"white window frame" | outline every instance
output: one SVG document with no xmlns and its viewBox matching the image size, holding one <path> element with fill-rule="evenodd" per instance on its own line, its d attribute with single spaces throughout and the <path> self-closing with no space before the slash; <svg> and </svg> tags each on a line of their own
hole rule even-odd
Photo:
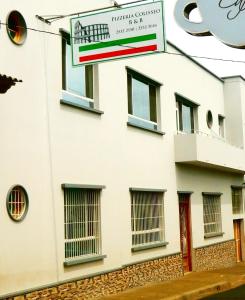
<svg viewBox="0 0 245 300">
<path fill-rule="evenodd" d="M 161 117 L 160 110 L 160 88 L 162 84 L 159 82 L 135 70 L 128 67 L 126 67 L 127 72 L 128 94 L 128 122 L 131 123 L 136 126 L 143 127 L 153 130 L 160 130 Z M 138 81 L 150 87 L 155 89 L 155 112 L 154 112 L 156 120 L 150 120 L 134 115 L 132 109 L 133 111 L 133 104 L 132 85 L 133 79 Z M 151 106 L 150 95 L 149 93 L 149 104 L 150 110 L 151 110 Z M 149 111 L 150 115 L 151 111 Z"/>
<path fill-rule="evenodd" d="M 148 120 L 135 116 L 131 114 L 128 114 L 129 118 L 129 119 L 133 119 L 141 121 L 145 123 L 147 123 L 151 125 L 153 125 L 154 129 L 157 129 L 157 122 L 155 122 Z"/>
<path fill-rule="evenodd" d="M 137 249 L 148 248 L 152 248 L 158 245 L 166 245 L 165 238 L 164 213 L 164 190 L 158 191 L 146 189 L 138 189 L 130 188 L 131 196 L 131 223 L 132 245 L 132 251 L 137 251 Z M 152 223 L 155 222 L 155 225 Z M 149 214 L 148 216 L 145 214 Z"/>
<path fill-rule="evenodd" d="M 244 210 L 243 207 L 243 191 L 242 187 L 237 187 L 233 186 L 231 187 L 232 191 L 232 213 L 235 214 L 242 214 Z"/>
<path fill-rule="evenodd" d="M 200 105 L 188 99 L 177 93 L 175 93 L 176 103 L 176 125 L 177 133 L 180 134 L 192 134 L 198 131 L 198 106 Z M 191 133 L 187 132 L 183 129 L 183 122 L 182 107 L 183 105 L 190 108 L 191 112 L 191 120 L 190 118 L 191 126 Z"/>
<path fill-rule="evenodd" d="M 102 186 L 69 185 L 65 184 L 62 186 L 64 190 L 64 235 L 65 263 L 83 259 L 87 259 L 99 256 L 101 256 L 101 192 Z"/>
<path fill-rule="evenodd" d="M 202 193 L 203 195 L 203 212 L 204 232 L 204 237 L 206 238 L 216 236 L 223 235 L 222 229 L 222 225 L 221 204 L 221 193 Z"/>
<path fill-rule="evenodd" d="M 17 185 L 16 185 L 11 187 L 7 195 L 6 205 L 8 214 L 13 221 L 18 222 L 22 221 L 25 217 L 27 213 L 29 205 L 29 201 L 28 196 L 26 191 L 23 186 Z"/>
<path fill-rule="evenodd" d="M 66 46 L 69 45 L 71 46 L 70 35 L 68 32 L 63 32 L 65 31 L 61 30 L 62 40 L 62 71 L 63 75 L 62 82 L 62 100 L 69 102 L 72 104 L 79 105 L 94 109 L 97 104 L 95 100 L 95 93 L 96 95 L 95 84 L 96 80 L 95 75 L 95 66 L 93 65 L 86 65 L 85 68 L 85 74 L 84 78 L 85 82 L 85 95 L 81 95 L 77 93 L 70 91 L 67 87 L 67 80 L 66 59 Z M 91 94 L 91 98 L 87 93 L 87 87 L 86 89 L 87 82 L 86 82 L 89 77 L 92 81 L 92 87 L 90 92 Z M 79 66 L 77 67 L 73 67 L 75 68 L 79 68 Z"/>
</svg>

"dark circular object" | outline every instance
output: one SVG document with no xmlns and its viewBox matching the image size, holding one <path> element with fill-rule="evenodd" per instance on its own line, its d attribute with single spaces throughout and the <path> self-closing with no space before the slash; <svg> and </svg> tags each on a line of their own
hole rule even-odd
<svg viewBox="0 0 245 300">
<path fill-rule="evenodd" d="M 12 42 L 18 45 L 20 45 L 24 44 L 25 41 L 27 36 L 27 28 L 25 20 L 23 16 L 17 11 L 11 11 L 7 18 L 7 29 L 8 35 Z"/>
</svg>

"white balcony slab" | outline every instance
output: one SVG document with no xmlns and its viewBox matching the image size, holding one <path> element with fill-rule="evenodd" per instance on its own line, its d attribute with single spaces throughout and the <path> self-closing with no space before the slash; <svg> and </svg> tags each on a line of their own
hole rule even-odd
<svg viewBox="0 0 245 300">
<path fill-rule="evenodd" d="M 245 153 L 244 149 L 233 146 L 221 139 L 211 136 L 200 134 L 179 134 L 175 135 L 175 163 L 184 163 L 199 166 L 209 167 L 211 168 L 220 169 L 232 172 L 241 173 L 245 173 Z"/>
</svg>

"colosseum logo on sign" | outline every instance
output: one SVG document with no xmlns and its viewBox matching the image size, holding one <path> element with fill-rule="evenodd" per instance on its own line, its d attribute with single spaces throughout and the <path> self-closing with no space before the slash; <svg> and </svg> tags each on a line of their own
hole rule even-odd
<svg viewBox="0 0 245 300">
<path fill-rule="evenodd" d="M 71 20 L 71 35 L 73 55 L 73 65 L 97 63 L 98 62 L 146 54 L 152 54 L 165 51 L 165 38 L 164 29 L 163 4 L 162 0 L 157 2 L 148 3 L 138 6 L 132 6 L 114 10 L 92 14 L 85 14 Z"/>
</svg>

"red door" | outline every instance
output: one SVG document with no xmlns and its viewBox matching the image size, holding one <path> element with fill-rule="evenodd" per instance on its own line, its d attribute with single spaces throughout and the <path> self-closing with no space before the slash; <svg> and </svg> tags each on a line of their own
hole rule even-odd
<svg viewBox="0 0 245 300">
<path fill-rule="evenodd" d="M 189 204 L 190 194 L 179 194 L 179 208 L 180 228 L 180 240 L 183 263 L 183 266 L 184 272 L 189 272 L 192 270 L 191 255 L 191 250 L 190 221 L 190 208 Z"/>
<path fill-rule="evenodd" d="M 237 262 L 241 262 L 242 260 L 241 242 L 241 220 L 233 220 L 234 232 L 234 236 L 236 247 L 236 256 Z"/>
</svg>

